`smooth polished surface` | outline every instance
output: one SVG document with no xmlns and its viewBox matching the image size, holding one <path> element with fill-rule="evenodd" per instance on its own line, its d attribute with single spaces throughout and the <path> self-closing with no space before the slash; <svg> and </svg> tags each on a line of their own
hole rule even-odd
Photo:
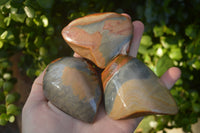
<svg viewBox="0 0 200 133">
<path fill-rule="evenodd" d="M 137 59 L 132 57 L 120 55 L 114 59 L 106 68 L 102 74 L 102 80 L 104 88 L 104 94 L 105 108 L 107 113 L 111 118 L 116 119 L 123 119 L 129 117 L 135 117 L 142 116 L 150 114 L 176 114 L 178 110 L 175 102 L 168 89 L 164 86 L 156 75 L 143 63 Z"/>
<path fill-rule="evenodd" d="M 100 83 L 97 75 L 90 64 L 85 60 L 80 58 L 66 57 L 57 60 L 51 63 L 48 67 L 45 73 L 44 78 L 43 84 L 44 94 L 49 101 L 61 110 L 66 113 L 77 119 L 90 123 L 94 121 L 98 108 L 102 96 L 101 93 Z"/>
<path fill-rule="evenodd" d="M 101 68 L 105 68 L 108 63 L 116 56 L 121 53 L 126 54 L 129 47 L 130 41 L 132 40 L 133 32 L 133 27 L 130 18 L 120 14 L 110 12 L 108 13 L 99 13 L 90 15 L 77 19 L 73 21 L 62 30 L 62 35 L 64 39 L 69 45 L 73 50 L 81 56 L 90 60 L 97 65 L 97 66 Z"/>
</svg>

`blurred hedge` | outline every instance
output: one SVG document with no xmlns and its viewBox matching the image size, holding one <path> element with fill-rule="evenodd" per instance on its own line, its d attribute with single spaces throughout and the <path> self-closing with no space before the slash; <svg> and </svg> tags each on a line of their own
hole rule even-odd
<svg viewBox="0 0 200 133">
<path fill-rule="evenodd" d="M 113 1 L 109 0 L 87 0 L 83 1 L 79 0 L 1 0 L 0 3 L 0 124 L 5 125 L 8 121 L 13 122 L 20 109 L 14 104 L 20 97 L 15 93 L 11 92 L 13 86 L 16 81 L 12 76 L 12 71 L 10 71 L 11 64 L 9 58 L 20 51 L 23 55 L 20 60 L 19 65 L 23 72 L 30 77 L 35 78 L 44 69 L 49 62 L 61 56 L 71 56 L 72 52 L 61 37 L 61 29 L 65 26 L 72 20 L 85 15 L 97 12 L 103 12 L 112 11 L 120 13 L 125 12 L 131 15 L 133 20 L 139 19 L 145 24 L 145 31 L 141 41 L 138 58 L 142 60 L 160 77 L 170 66 L 178 66 L 182 71 L 182 77 L 176 84 L 171 91 L 179 107 L 179 113 L 174 116 L 155 116 L 156 120 L 158 124 L 152 131 L 164 130 L 164 128 L 169 128 L 182 127 L 184 131 L 191 131 L 191 124 L 196 123 L 198 117 L 200 117 L 200 59 L 200 21 L 199 17 L 200 9 L 200 0 L 179 0 L 175 1 L 169 0 L 165 0 L 161 1 L 157 0 L 153 1 L 149 0 L 142 1 L 138 0 L 131 0 L 121 1 L 117 0 Z"/>
</svg>

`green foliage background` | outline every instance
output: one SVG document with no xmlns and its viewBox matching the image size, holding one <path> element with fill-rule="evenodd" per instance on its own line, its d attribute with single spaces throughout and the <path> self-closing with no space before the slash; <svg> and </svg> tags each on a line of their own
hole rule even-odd
<svg viewBox="0 0 200 133">
<path fill-rule="evenodd" d="M 182 127 L 184 131 L 191 131 L 191 124 L 196 123 L 198 118 L 200 115 L 200 63 L 200 21 L 199 17 L 200 9 L 200 0 L 178 0 L 174 1 L 170 0 L 146 0 L 142 1 L 138 0 L 129 0 L 121 1 L 117 0 L 113 1 L 109 0 L 87 0 L 83 1 L 79 0 L 1 0 L 0 3 L 0 125 L 4 125 L 8 122 L 14 122 L 16 114 L 17 116 L 20 109 L 14 103 L 19 99 L 19 95 L 12 91 L 13 86 L 17 81 L 12 77 L 11 64 L 9 58 L 16 53 L 21 52 L 23 55 L 20 60 L 19 65 L 25 74 L 32 78 L 33 78 L 39 75 L 50 61 L 62 56 L 70 56 L 73 54 L 71 49 L 66 44 L 61 36 L 61 29 L 65 26 L 72 20 L 85 15 L 97 12 L 103 12 L 112 11 L 120 13 L 125 12 L 131 15 L 132 20 L 140 19 L 144 24 L 145 26 L 145 31 L 141 41 L 138 58 L 145 62 L 158 76 L 161 76 L 169 67 L 176 66 L 182 70 L 182 74 L 181 78 L 172 89 L 171 92 L 176 101 L 179 108 L 179 113 L 174 116 L 154 116 L 158 123 L 157 127 L 152 130 L 153 132 L 167 128 Z"/>
</svg>

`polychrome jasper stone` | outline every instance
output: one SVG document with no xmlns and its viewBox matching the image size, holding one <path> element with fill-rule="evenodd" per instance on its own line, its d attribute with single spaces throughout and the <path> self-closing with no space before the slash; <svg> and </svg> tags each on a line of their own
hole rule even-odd
<svg viewBox="0 0 200 133">
<path fill-rule="evenodd" d="M 105 68 L 107 64 L 111 61 L 111 59 L 121 53 L 126 54 L 128 48 L 133 35 L 133 27 L 130 18 L 127 17 L 120 14 L 110 12 L 108 13 L 99 13 L 91 15 L 86 16 L 75 20 L 73 21 L 62 30 L 62 35 L 64 39 L 69 45 L 73 50 L 81 56 L 90 60 L 94 63 L 99 67 L 101 68 Z"/>
<path fill-rule="evenodd" d="M 129 117 L 134 117 L 146 115 L 151 114 L 176 114 L 178 110 L 176 104 L 171 95 L 168 89 L 164 87 L 164 86 L 154 73 L 143 63 L 137 59 L 132 57 L 120 55 L 110 63 L 108 65 L 105 69 L 102 74 L 102 83 L 103 81 L 105 108 L 107 113 L 111 118 L 116 119 L 123 119 Z"/>
<path fill-rule="evenodd" d="M 176 114 L 178 110 L 176 104 L 168 90 L 154 73 L 143 63 L 137 59 L 127 55 L 133 35 L 133 27 L 131 21 L 128 17 L 115 13 L 109 12 L 107 13 L 100 13 L 86 16 L 73 21 L 62 30 L 62 35 L 64 39 L 73 50 L 84 58 L 79 58 L 67 57 L 59 59 L 51 63 L 47 68 L 44 77 L 43 84 L 44 94 L 49 101 L 61 110 L 75 118 L 90 123 L 94 121 L 102 95 L 101 88 L 103 85 L 105 108 L 107 114 L 114 119 L 125 119 L 125 118 L 142 116 L 150 114 Z M 102 72 L 100 78 L 97 72 Z M 97 65 L 99 69 L 94 69 Z M 93 62 L 96 66 L 90 64 Z"/>
<path fill-rule="evenodd" d="M 44 94 L 49 101 L 56 106 L 61 110 L 75 118 L 89 123 L 94 121 L 102 95 L 101 96 L 101 91 L 99 79 L 96 73 L 93 69 L 92 65 L 91 65 L 85 60 L 80 58 L 66 57 L 57 60 L 49 65 L 45 73 L 43 83 Z"/>
</svg>

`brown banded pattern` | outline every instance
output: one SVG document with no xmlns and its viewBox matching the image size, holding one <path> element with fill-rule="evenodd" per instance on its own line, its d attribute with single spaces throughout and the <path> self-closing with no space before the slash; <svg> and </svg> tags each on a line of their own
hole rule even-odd
<svg viewBox="0 0 200 133">
<path fill-rule="evenodd" d="M 102 13 L 90 15 L 77 19 L 73 21 L 62 30 L 62 35 L 64 39 L 69 45 L 73 50 L 81 56 L 90 60 L 94 63 L 99 67 L 101 68 L 105 68 L 108 63 L 116 56 L 122 52 L 122 53 L 126 54 L 128 47 L 129 49 L 130 41 L 132 40 L 133 32 L 133 27 L 130 19 L 127 17 L 120 14 L 109 12 L 111 13 Z"/>
<path fill-rule="evenodd" d="M 77 119 L 90 123 L 94 121 L 102 95 L 101 96 L 101 91 L 99 79 L 97 75 L 90 65 L 86 60 L 80 58 L 66 57 L 65 57 L 51 63 L 48 67 L 45 73 L 44 78 L 43 84 L 44 94 L 49 101 L 61 110 L 66 113 Z"/>
<path fill-rule="evenodd" d="M 141 116 L 149 114 L 176 114 L 178 110 L 176 104 L 171 95 L 168 89 L 164 86 L 156 75 L 143 63 L 137 59 L 129 56 L 120 55 L 108 65 L 111 68 L 105 68 L 110 71 L 103 71 L 102 75 L 106 75 L 112 72 L 112 76 L 108 77 L 110 79 L 103 79 L 104 89 L 104 94 L 105 108 L 107 113 L 111 118 L 116 119 L 123 119 L 129 117 L 134 117 Z M 121 63 L 118 61 L 125 62 L 127 63 Z"/>
</svg>

